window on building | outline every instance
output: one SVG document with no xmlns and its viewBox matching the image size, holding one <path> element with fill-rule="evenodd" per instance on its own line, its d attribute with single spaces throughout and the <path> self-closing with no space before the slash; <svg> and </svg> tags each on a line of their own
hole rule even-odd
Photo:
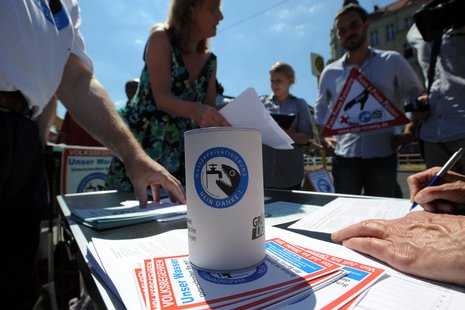
<svg viewBox="0 0 465 310">
<path fill-rule="evenodd" d="M 394 24 L 391 23 L 386 26 L 386 41 L 390 41 L 394 40 L 395 36 Z"/>
<path fill-rule="evenodd" d="M 411 25 L 412 27 L 413 22 L 413 18 L 410 16 L 404 19 L 404 24 L 406 29 L 410 29 Z"/>
<path fill-rule="evenodd" d="M 378 31 L 376 29 L 375 31 L 371 31 L 370 34 L 370 42 L 371 46 L 377 46 L 379 43 Z"/>
</svg>

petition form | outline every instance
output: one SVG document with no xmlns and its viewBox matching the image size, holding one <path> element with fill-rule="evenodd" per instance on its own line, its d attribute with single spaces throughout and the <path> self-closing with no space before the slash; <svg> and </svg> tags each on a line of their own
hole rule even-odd
<svg viewBox="0 0 465 310">
<path fill-rule="evenodd" d="M 311 214 L 304 217 L 300 220 L 290 226 L 288 228 L 328 233 L 332 233 L 338 230 L 367 219 L 394 219 L 402 217 L 408 213 L 412 203 L 406 199 L 375 199 L 349 198 L 339 197 L 319 209 Z M 419 207 L 412 212 L 423 210 L 423 208 Z"/>
</svg>

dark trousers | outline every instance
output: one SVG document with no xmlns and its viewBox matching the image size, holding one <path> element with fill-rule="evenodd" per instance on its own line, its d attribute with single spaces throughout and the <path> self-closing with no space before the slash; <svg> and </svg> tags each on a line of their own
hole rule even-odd
<svg viewBox="0 0 465 310">
<path fill-rule="evenodd" d="M 36 123 L 16 113 L 0 111 L 0 206 L 2 222 L 0 226 L 0 244 L 2 249 L 0 257 L 0 276 L 1 288 L 0 299 L 2 304 L 11 305 L 15 309 L 31 309 L 35 298 L 33 287 L 34 266 L 40 239 L 40 226 L 48 201 L 48 195 L 43 152 Z"/>
<path fill-rule="evenodd" d="M 395 154 L 382 158 L 371 158 L 367 159 L 359 158 L 346 158 L 339 156 L 334 156 L 333 161 L 333 166 L 332 171 L 336 193 L 352 194 L 357 195 L 363 194 L 372 196 L 395 197 L 395 189 L 397 181 L 397 154 Z"/>
</svg>

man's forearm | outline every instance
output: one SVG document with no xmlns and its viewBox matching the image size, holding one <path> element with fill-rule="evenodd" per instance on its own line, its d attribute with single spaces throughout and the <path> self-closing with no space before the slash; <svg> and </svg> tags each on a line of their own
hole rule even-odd
<svg viewBox="0 0 465 310">
<path fill-rule="evenodd" d="M 117 112 L 108 94 L 98 80 L 93 77 L 92 73 L 87 70 L 76 56 L 71 55 L 67 65 L 63 79 L 57 93 L 58 96 L 75 120 L 93 136 L 116 154 L 122 160 L 133 157 L 142 150 L 130 131 Z"/>
</svg>

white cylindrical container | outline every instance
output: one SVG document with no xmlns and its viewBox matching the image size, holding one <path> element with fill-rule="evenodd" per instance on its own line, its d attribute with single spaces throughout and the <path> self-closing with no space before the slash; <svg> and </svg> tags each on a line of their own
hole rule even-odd
<svg viewBox="0 0 465 310">
<path fill-rule="evenodd" d="M 209 128 L 196 129 L 185 132 L 185 159 L 189 258 L 192 265 L 200 269 L 214 272 L 219 271 L 227 272 L 243 270 L 255 267 L 265 259 L 264 200 L 262 157 L 262 142 L 261 131 L 254 129 L 226 127 Z"/>
</svg>

